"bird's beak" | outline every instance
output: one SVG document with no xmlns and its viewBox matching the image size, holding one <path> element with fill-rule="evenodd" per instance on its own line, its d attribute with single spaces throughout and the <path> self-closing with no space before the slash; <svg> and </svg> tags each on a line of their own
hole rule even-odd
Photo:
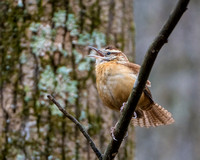
<svg viewBox="0 0 200 160">
<path fill-rule="evenodd" d="M 97 59 L 101 59 L 105 61 L 110 61 L 110 58 L 108 57 L 104 57 L 96 55 L 88 55 L 88 57 L 93 57 Z"/>
<path fill-rule="evenodd" d="M 93 57 L 97 59 L 99 59 L 97 58 L 103 59 L 104 57 L 96 55 L 88 55 L 88 57 Z"/>
<path fill-rule="evenodd" d="M 90 46 L 87 47 L 94 50 L 99 54 L 99 56 L 96 56 L 97 57 L 94 56 L 92 55 L 89 57 L 96 57 L 95 58 L 98 57 L 99 59 L 100 56 L 103 57 L 104 57 L 104 53 L 100 50 L 94 47 Z"/>
</svg>

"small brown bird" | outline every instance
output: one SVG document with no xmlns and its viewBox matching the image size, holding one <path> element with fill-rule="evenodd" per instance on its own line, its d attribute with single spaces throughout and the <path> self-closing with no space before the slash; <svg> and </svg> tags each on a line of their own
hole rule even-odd
<svg viewBox="0 0 200 160">
<path fill-rule="evenodd" d="M 88 56 L 96 58 L 96 83 L 98 92 L 100 97 L 105 105 L 111 109 L 119 111 L 123 108 L 125 101 L 126 103 L 131 92 L 136 79 L 140 69 L 139 65 L 132 63 L 130 63 L 128 59 L 124 53 L 113 47 L 109 46 L 104 49 L 100 50 L 93 47 L 88 48 L 95 50 L 99 55 L 90 55 Z M 169 112 L 153 101 L 151 93 L 148 87 L 152 86 L 149 80 L 147 83 L 142 94 L 138 103 L 132 120 L 134 126 L 147 127 L 153 126 L 154 127 L 162 125 L 167 125 L 173 123 L 174 121 L 170 112 Z"/>
</svg>

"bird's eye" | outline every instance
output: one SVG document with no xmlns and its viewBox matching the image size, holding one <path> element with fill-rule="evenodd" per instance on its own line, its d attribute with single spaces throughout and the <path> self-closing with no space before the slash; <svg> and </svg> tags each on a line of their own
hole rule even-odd
<svg viewBox="0 0 200 160">
<path fill-rule="evenodd" d="M 111 53 L 112 52 L 107 52 L 107 55 L 110 55 Z"/>
</svg>

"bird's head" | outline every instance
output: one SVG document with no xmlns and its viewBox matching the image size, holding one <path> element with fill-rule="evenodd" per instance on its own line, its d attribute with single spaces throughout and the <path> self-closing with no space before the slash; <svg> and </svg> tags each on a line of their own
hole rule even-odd
<svg viewBox="0 0 200 160">
<path fill-rule="evenodd" d="M 96 62 L 97 64 L 102 63 L 104 63 L 110 61 L 124 62 L 128 62 L 128 59 L 125 54 L 121 51 L 113 47 L 109 46 L 104 49 L 98 49 L 94 47 L 90 46 L 88 47 L 91 49 L 92 49 L 96 51 L 98 55 L 90 55 L 88 56 L 96 58 Z"/>
</svg>

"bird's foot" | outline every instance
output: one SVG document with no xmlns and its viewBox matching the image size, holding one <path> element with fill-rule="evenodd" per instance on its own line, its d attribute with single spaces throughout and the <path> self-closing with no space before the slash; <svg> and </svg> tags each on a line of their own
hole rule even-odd
<svg viewBox="0 0 200 160">
<path fill-rule="evenodd" d="M 121 107 L 120 110 L 121 114 L 122 113 L 124 109 L 128 102 L 124 102 Z M 136 119 L 138 117 L 136 112 L 134 110 L 134 113 L 133 118 Z"/>
<path fill-rule="evenodd" d="M 121 107 L 120 110 L 121 114 L 122 112 L 124 109 L 124 108 L 127 104 L 127 102 L 124 102 Z"/>
<path fill-rule="evenodd" d="M 115 137 L 114 132 L 115 129 L 118 123 L 118 121 L 113 128 L 112 126 L 111 129 L 111 138 L 112 136 L 113 140 L 118 141 Z"/>
<path fill-rule="evenodd" d="M 137 114 L 134 110 L 134 114 L 133 118 L 136 119 L 137 118 Z"/>
<path fill-rule="evenodd" d="M 111 138 L 112 136 L 113 140 L 118 141 L 115 137 L 114 133 L 115 127 L 111 127 Z"/>
<path fill-rule="evenodd" d="M 118 141 L 115 137 L 114 132 L 115 129 L 118 123 L 118 121 L 113 128 L 112 126 L 111 129 L 111 138 L 112 136 L 113 140 Z M 124 139 L 125 138 L 128 136 L 128 131 L 127 131 L 125 136 L 124 135 L 123 141 Z"/>
</svg>

